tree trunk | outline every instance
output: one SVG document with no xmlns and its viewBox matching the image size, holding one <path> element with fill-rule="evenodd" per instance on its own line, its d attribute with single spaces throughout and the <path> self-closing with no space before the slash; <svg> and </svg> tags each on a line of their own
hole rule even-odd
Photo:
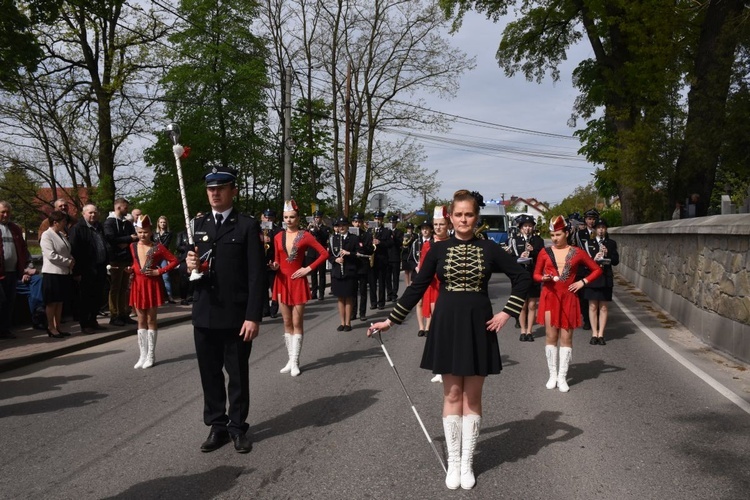
<svg viewBox="0 0 750 500">
<path fill-rule="evenodd" d="M 737 24 L 744 8 L 744 0 L 712 0 L 708 7 L 702 25 L 694 63 L 692 85 L 688 95 L 688 113 L 684 141 L 675 169 L 675 176 L 670 193 L 670 207 L 677 201 L 682 201 L 693 193 L 697 193 L 702 201 L 697 207 L 696 216 L 705 216 L 714 185 L 724 131 L 727 98 L 729 90 L 734 55 L 738 42 L 739 30 Z"/>
</svg>

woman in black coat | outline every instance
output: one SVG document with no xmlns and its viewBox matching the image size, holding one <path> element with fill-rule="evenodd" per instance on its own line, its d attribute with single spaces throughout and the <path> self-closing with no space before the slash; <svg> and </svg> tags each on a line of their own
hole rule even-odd
<svg viewBox="0 0 750 500">
<path fill-rule="evenodd" d="M 352 331 L 351 322 L 353 307 L 353 302 L 357 292 L 357 269 L 358 263 L 356 254 L 359 247 L 359 238 L 355 235 L 349 233 L 349 220 L 345 217 L 340 217 L 334 225 L 334 231 L 329 240 L 329 255 L 328 259 L 331 264 L 331 291 L 338 299 L 338 309 L 341 323 L 336 331 Z"/>
<path fill-rule="evenodd" d="M 606 221 L 600 218 L 595 223 L 595 237 L 587 239 L 584 243 L 584 248 L 588 253 L 601 268 L 603 272 L 602 276 L 588 284 L 581 292 L 583 298 L 589 301 L 589 319 L 591 323 L 592 337 L 590 341 L 590 345 L 607 345 L 604 336 L 604 329 L 607 323 L 608 311 L 608 304 L 612 299 L 614 282 L 613 275 L 613 266 L 619 265 L 619 256 L 616 242 L 608 237 Z"/>
</svg>

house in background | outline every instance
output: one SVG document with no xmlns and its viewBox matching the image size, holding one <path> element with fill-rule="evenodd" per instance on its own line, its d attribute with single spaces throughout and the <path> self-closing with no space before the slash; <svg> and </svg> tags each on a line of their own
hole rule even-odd
<svg viewBox="0 0 750 500">
<path fill-rule="evenodd" d="M 533 216 L 538 221 L 546 219 L 546 215 L 550 208 L 545 203 L 541 202 L 535 198 L 524 198 L 513 196 L 511 196 L 510 200 L 504 202 L 506 206 L 506 211 L 509 215 L 514 214 L 520 214 L 524 213 Z"/>
</svg>

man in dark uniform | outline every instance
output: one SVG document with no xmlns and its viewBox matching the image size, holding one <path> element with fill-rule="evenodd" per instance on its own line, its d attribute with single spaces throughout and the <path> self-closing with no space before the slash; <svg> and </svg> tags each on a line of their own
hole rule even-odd
<svg viewBox="0 0 750 500">
<path fill-rule="evenodd" d="M 265 277 L 265 265 L 259 224 L 254 218 L 241 214 L 233 208 L 233 199 L 238 193 L 235 170 L 217 165 L 204 176 L 211 212 L 194 220 L 194 232 L 196 251 L 189 251 L 186 260 L 188 273 L 197 268 L 204 274 L 196 281 L 192 316 L 196 351 L 204 396 L 204 423 L 212 428 L 201 448 L 204 453 L 214 451 L 232 439 L 236 452 L 248 453 L 252 446 L 250 438 L 246 433 L 249 427 L 246 421 L 249 411 L 249 374 L 248 362 L 253 340 L 258 334 L 262 315 L 263 303 L 267 296 L 264 289 Z M 227 372 L 229 378 L 228 389 L 225 385 L 223 370 Z"/>
<path fill-rule="evenodd" d="M 585 211 L 584 216 L 585 226 L 579 229 L 578 234 L 579 246 L 585 250 L 587 244 L 596 238 L 595 223 L 599 217 L 599 212 L 594 208 Z M 579 294 L 579 300 L 581 312 L 583 319 L 583 330 L 591 330 L 591 325 L 589 315 L 589 301 L 581 296 L 584 294 Z M 583 278 L 591 271 L 583 266 L 580 266 L 577 273 L 577 280 Z"/>
<path fill-rule="evenodd" d="M 396 215 L 391 215 L 389 219 L 391 226 L 393 245 L 388 248 L 388 264 L 386 288 L 389 301 L 394 302 L 397 300 L 401 267 L 401 252 L 404 234 L 402 230 L 398 229 L 397 226 L 400 218 Z"/>
<path fill-rule="evenodd" d="M 372 255 L 372 235 L 364 227 L 364 215 L 358 212 L 352 218 L 352 226 L 359 229 L 359 248 L 357 251 L 357 267 L 358 295 L 355 295 L 351 314 L 356 315 L 359 310 L 359 320 L 366 321 L 367 292 L 370 270 L 370 259 Z"/>
<path fill-rule="evenodd" d="M 320 210 L 316 210 L 313 214 L 313 221 L 307 229 L 310 233 L 324 248 L 328 248 L 329 239 L 331 232 L 330 228 L 324 224 L 322 220 L 323 214 Z M 324 300 L 326 284 L 326 265 L 320 265 L 310 273 L 311 279 L 312 299 Z M 308 265 L 316 260 L 319 255 L 313 248 L 308 248 L 305 260 L 305 265 Z"/>
<path fill-rule="evenodd" d="M 385 214 L 381 211 L 374 213 L 374 221 L 373 225 L 370 229 L 375 256 L 372 271 L 370 275 L 370 293 L 371 309 L 376 309 L 383 310 L 385 306 L 386 296 L 386 289 L 389 255 L 389 250 L 393 245 L 392 231 L 384 226 L 383 221 Z"/>
<path fill-rule="evenodd" d="M 264 245 L 264 259 L 267 264 L 274 261 L 275 249 L 274 241 L 275 235 L 283 230 L 275 224 L 276 213 L 272 208 L 268 208 L 261 214 L 261 230 L 263 234 L 262 238 Z M 272 318 L 277 318 L 279 306 L 275 298 L 271 296 L 271 292 L 276 275 L 276 271 L 267 266 L 266 276 L 269 299 L 264 302 L 263 316 L 269 316 Z"/>
</svg>

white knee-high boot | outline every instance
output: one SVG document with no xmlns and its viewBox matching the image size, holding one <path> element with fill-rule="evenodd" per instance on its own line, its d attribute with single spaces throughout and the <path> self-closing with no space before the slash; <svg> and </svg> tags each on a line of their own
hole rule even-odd
<svg viewBox="0 0 750 500">
<path fill-rule="evenodd" d="M 147 330 L 147 352 L 146 359 L 142 366 L 143 369 L 149 368 L 153 366 L 155 362 L 155 349 L 157 338 L 157 330 Z"/>
<path fill-rule="evenodd" d="M 462 417 L 458 415 L 450 415 L 443 418 L 443 423 L 448 455 L 448 467 L 445 482 L 446 486 L 450 489 L 457 489 L 461 484 L 461 456 L 462 434 Z"/>
<path fill-rule="evenodd" d="M 558 377 L 557 382 L 558 388 L 560 392 L 569 392 L 569 387 L 566 380 L 569 366 L 570 362 L 572 359 L 572 347 L 560 347 L 560 357 Z"/>
<path fill-rule="evenodd" d="M 549 378 L 546 384 L 546 389 L 553 389 L 557 386 L 558 370 L 557 366 L 558 356 L 558 349 L 556 345 L 545 345 L 545 351 L 549 373 Z"/>
<path fill-rule="evenodd" d="M 481 415 L 471 414 L 463 415 L 462 430 L 462 445 L 460 466 L 461 470 L 460 484 L 463 489 L 472 489 L 476 482 L 473 470 L 473 458 L 478 438 L 481 421 Z"/>
<path fill-rule="evenodd" d="M 147 330 L 143 329 L 137 329 L 137 336 L 138 344 L 140 352 L 138 362 L 134 365 L 134 369 L 141 368 L 146 360 L 147 351 L 148 347 L 147 336 Z"/>
<path fill-rule="evenodd" d="M 290 373 L 292 366 L 292 334 L 288 333 L 284 333 L 284 339 L 287 350 L 288 356 L 288 361 L 286 365 L 280 370 L 280 373 Z"/>
<path fill-rule="evenodd" d="M 292 334 L 292 347 L 291 360 L 292 364 L 291 369 L 291 376 L 295 377 L 300 374 L 299 363 L 299 358 L 301 351 L 303 340 L 303 335 L 299 334 Z"/>
</svg>

